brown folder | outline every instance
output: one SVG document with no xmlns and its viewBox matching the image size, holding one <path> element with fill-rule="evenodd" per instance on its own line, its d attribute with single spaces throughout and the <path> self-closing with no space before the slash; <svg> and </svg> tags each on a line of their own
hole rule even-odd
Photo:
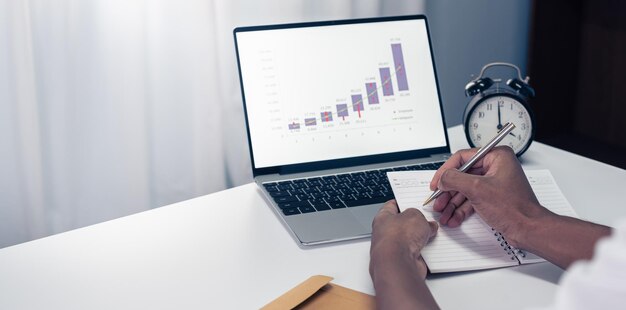
<svg viewBox="0 0 626 310">
<path fill-rule="evenodd" d="M 317 275 L 311 277 L 263 307 L 264 310 L 281 309 L 359 309 L 375 309 L 375 301 L 373 296 L 334 284 L 329 282 L 334 278 L 321 275 Z"/>
</svg>

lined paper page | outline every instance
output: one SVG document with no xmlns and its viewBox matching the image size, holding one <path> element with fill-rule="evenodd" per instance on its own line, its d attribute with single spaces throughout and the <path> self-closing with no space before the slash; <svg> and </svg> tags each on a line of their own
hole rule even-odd
<svg viewBox="0 0 626 310">
<path fill-rule="evenodd" d="M 562 215 L 579 218 L 575 211 L 562 193 L 549 170 L 530 170 L 525 172 L 532 188 L 540 203 L 543 206 L 555 213 Z"/>
<path fill-rule="evenodd" d="M 437 234 L 433 239 L 422 251 L 422 255 L 432 273 L 495 268 L 519 265 L 518 261 L 505 252 L 487 225 L 482 221 L 478 215 L 474 214 L 457 228 L 450 228 L 446 226 L 440 226 Z M 388 177 L 401 212 L 411 207 L 420 209 L 428 221 L 439 219 L 439 213 L 433 211 L 431 206 L 422 207 L 422 204 L 431 193 L 429 185 L 435 171 L 405 171 L 401 172 L 388 172 Z"/>
<path fill-rule="evenodd" d="M 540 204 L 546 208 L 557 214 L 578 218 L 578 216 L 559 188 L 549 170 L 527 170 L 525 173 L 534 192 Z M 522 264 L 532 263 L 545 261 L 545 260 L 527 251 L 525 257 L 517 256 Z"/>
</svg>

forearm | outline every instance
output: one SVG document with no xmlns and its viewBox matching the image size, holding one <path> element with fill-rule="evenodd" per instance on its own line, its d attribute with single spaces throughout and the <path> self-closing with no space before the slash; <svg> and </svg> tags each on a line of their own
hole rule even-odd
<svg viewBox="0 0 626 310">
<path fill-rule="evenodd" d="M 521 234 L 519 247 L 542 257 L 560 267 L 566 269 L 576 260 L 586 259 L 587 260 L 592 258 L 595 244 L 600 238 L 610 235 L 611 231 L 609 227 L 592 223 L 569 217 L 557 215 L 550 212 L 538 218 L 532 219 L 532 223 L 528 225 L 526 231 Z"/>
<path fill-rule="evenodd" d="M 374 281 L 376 292 L 376 303 L 378 309 L 439 309 L 423 279 L 415 278 L 409 278 L 409 273 L 399 273 L 394 279 L 386 275 Z"/>
<path fill-rule="evenodd" d="M 372 257 L 372 277 L 376 293 L 376 303 L 378 309 L 439 309 L 424 280 L 425 270 L 420 270 L 416 259 L 408 255 L 386 255 L 382 254 L 377 257 Z"/>
</svg>

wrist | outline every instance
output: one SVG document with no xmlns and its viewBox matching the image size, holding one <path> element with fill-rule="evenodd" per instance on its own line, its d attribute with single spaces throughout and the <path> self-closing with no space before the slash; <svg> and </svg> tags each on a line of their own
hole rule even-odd
<svg viewBox="0 0 626 310">
<path fill-rule="evenodd" d="M 506 239 L 510 245 L 523 250 L 532 250 L 533 246 L 538 241 L 535 239 L 545 237 L 546 230 L 549 230 L 554 220 L 559 217 L 557 214 L 553 213 L 539 204 L 540 203 L 532 203 L 521 216 L 520 219 L 515 222 L 505 234 Z"/>
<path fill-rule="evenodd" d="M 373 279 L 382 280 L 386 278 L 392 279 L 402 274 L 413 273 L 419 276 L 419 278 L 424 279 L 427 272 L 426 267 L 420 259 L 420 254 L 419 249 L 412 249 L 405 243 L 400 242 L 396 240 L 388 240 L 388 242 L 379 242 L 371 248 L 371 275 Z"/>
<path fill-rule="evenodd" d="M 397 246 L 389 247 L 385 246 L 372 247 L 372 251 L 370 266 L 370 271 L 376 295 L 376 302 L 377 308 L 384 309 L 436 309 L 437 305 L 425 282 L 426 270 L 426 266 L 419 256 L 419 253 L 415 254 L 408 251 L 408 247 L 399 247 Z"/>
</svg>

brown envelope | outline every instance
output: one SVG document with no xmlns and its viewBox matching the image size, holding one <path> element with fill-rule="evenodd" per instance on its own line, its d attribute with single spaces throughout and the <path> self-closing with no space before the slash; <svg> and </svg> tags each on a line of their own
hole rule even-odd
<svg viewBox="0 0 626 310">
<path fill-rule="evenodd" d="M 335 284 L 329 283 L 334 278 L 321 275 L 317 275 L 311 277 L 268 304 L 261 309 L 265 310 L 278 309 L 334 309 L 375 309 L 375 301 L 373 296 L 340 286 Z"/>
</svg>

